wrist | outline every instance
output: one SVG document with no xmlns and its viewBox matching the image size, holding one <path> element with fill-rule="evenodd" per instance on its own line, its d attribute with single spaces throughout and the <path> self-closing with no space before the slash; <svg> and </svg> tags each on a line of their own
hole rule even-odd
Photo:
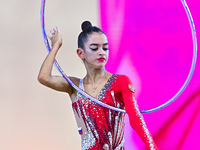
<svg viewBox="0 0 200 150">
<path fill-rule="evenodd" d="M 58 50 L 62 45 L 63 44 L 55 43 L 52 47 L 52 51 L 54 48 L 54 50 Z"/>
</svg>

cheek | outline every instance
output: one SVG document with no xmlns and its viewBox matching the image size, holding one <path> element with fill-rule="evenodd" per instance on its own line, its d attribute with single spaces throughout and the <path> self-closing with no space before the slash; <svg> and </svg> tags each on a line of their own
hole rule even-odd
<svg viewBox="0 0 200 150">
<path fill-rule="evenodd" d="M 109 56 L 109 51 L 106 51 L 106 55 Z"/>
<path fill-rule="evenodd" d="M 91 51 L 86 53 L 86 57 L 90 60 L 95 59 L 93 58 L 97 58 L 95 56 L 98 54 L 92 51 Z"/>
</svg>

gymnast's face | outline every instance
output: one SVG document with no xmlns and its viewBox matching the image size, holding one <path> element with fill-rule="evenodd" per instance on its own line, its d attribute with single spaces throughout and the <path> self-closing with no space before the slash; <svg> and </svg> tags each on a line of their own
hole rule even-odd
<svg viewBox="0 0 200 150">
<path fill-rule="evenodd" d="M 88 36 L 88 38 L 87 43 L 86 41 L 84 45 L 85 49 L 83 52 L 84 58 L 84 60 L 83 58 L 85 64 L 89 67 L 95 67 L 96 69 L 100 69 L 105 66 L 106 62 L 107 63 L 109 51 L 108 48 L 108 42 L 107 38 L 105 34 L 101 33 L 94 32 Z"/>
</svg>

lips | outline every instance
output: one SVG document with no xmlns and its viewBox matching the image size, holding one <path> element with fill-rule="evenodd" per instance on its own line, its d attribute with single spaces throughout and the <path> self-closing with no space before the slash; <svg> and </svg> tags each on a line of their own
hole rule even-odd
<svg viewBox="0 0 200 150">
<path fill-rule="evenodd" d="M 97 60 L 101 62 L 105 61 L 105 59 L 106 58 L 102 57 L 98 59 Z"/>
</svg>

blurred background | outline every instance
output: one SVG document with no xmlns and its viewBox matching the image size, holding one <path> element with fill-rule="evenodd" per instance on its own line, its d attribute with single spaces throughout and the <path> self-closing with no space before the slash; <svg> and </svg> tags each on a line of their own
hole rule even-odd
<svg viewBox="0 0 200 150">
<path fill-rule="evenodd" d="M 125 74 L 130 77 L 136 89 L 136 96 L 141 110 L 155 107 L 169 100 L 180 88 L 183 84 L 189 72 L 192 60 L 192 51 L 193 51 L 191 31 L 187 17 L 183 7 L 181 1 L 177 0 L 153 1 L 142 0 L 138 1 L 132 0 L 101 0 L 97 1 L 93 0 L 47 0 L 45 10 L 46 31 L 48 31 L 56 26 L 60 28 L 63 39 L 63 45 L 58 54 L 57 59 L 60 65 L 67 75 L 83 78 L 86 72 L 83 64 L 76 54 L 77 44 L 77 38 L 81 30 L 80 26 L 83 21 L 90 20 L 94 25 L 102 28 L 108 36 L 110 53 L 108 64 L 106 66 L 107 70 L 112 73 Z M 81 149 L 80 140 L 69 97 L 67 94 L 52 90 L 41 85 L 37 80 L 37 76 L 41 65 L 47 53 L 42 36 L 40 24 L 40 13 L 41 1 L 9 0 L 5 1 L 0 1 L 0 44 L 1 48 L 0 53 L 0 68 L 1 72 L 0 83 L 0 150 L 64 150 L 69 149 L 76 150 Z M 195 150 L 200 149 L 200 131 L 199 127 L 200 119 L 200 63 L 198 58 L 194 74 L 188 86 L 181 96 L 173 103 L 165 108 L 156 112 L 148 114 L 144 114 L 145 121 L 157 144 L 161 150 L 182 150 L 191 149 Z M 126 150 L 138 150 L 145 149 L 143 144 L 135 132 L 131 128 L 127 117 L 125 132 L 125 146 Z M 191 0 L 187 2 L 193 16 L 198 39 L 200 39 L 199 33 L 200 27 L 200 1 L 196 0 Z M 54 68 L 53 73 L 58 75 L 58 71 Z"/>
</svg>

